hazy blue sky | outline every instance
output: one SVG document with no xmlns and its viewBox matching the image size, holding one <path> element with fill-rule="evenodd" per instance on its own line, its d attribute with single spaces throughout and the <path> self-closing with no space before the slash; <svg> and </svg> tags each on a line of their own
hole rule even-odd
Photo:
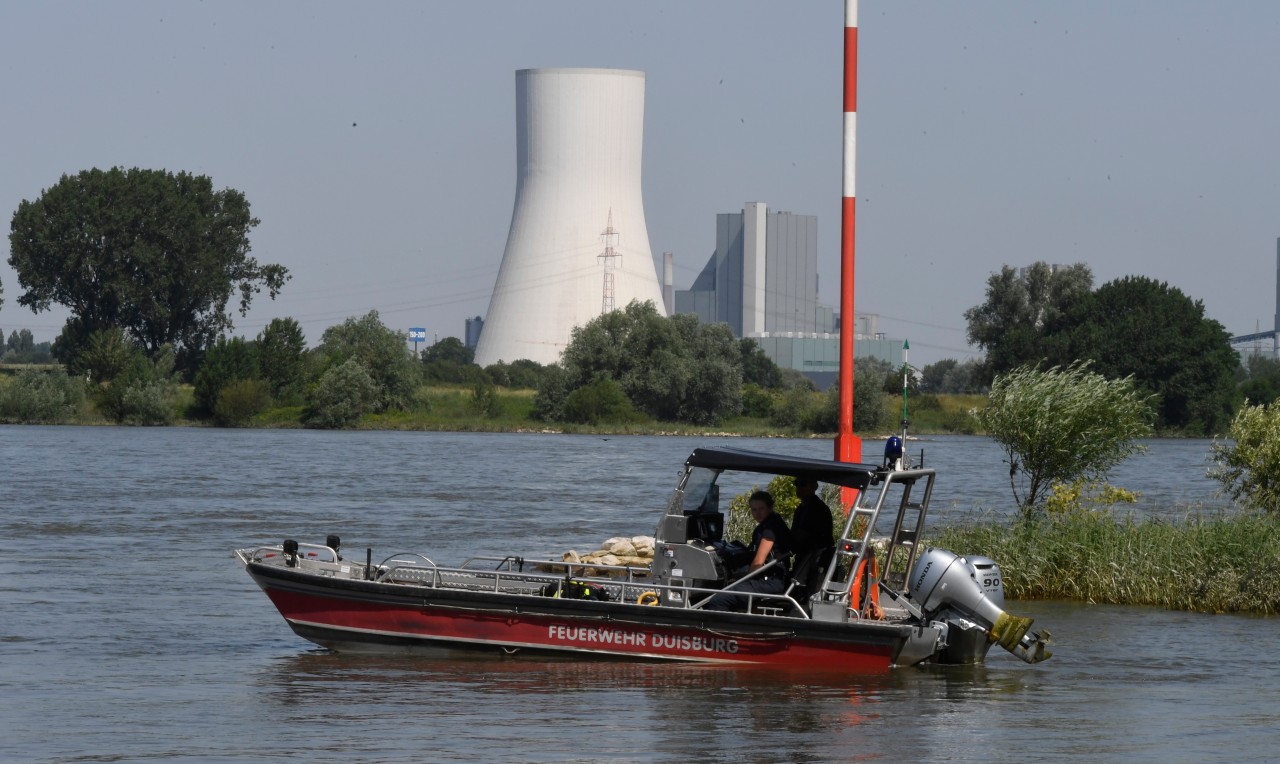
<svg viewBox="0 0 1280 764">
<path fill-rule="evenodd" d="M 438 336 L 461 335 L 464 317 L 484 313 L 506 240 L 514 193 L 514 71 L 523 67 L 629 67 L 647 72 L 644 183 L 648 232 L 655 253 L 675 251 L 677 288 L 686 287 L 714 248 L 714 216 L 758 199 L 777 209 L 818 215 L 822 300 L 836 303 L 841 164 L 843 2 L 591 2 L 118 2 L 0 3 L 0 208 L 7 222 L 22 199 L 34 199 L 64 173 L 115 166 L 189 170 L 245 192 L 262 224 L 251 234 L 255 258 L 288 266 L 294 277 L 274 303 L 261 297 L 235 330 L 252 337 L 274 316 L 294 316 L 314 343 L 325 327 L 376 308 L 392 327 L 423 326 Z M 857 310 L 881 314 L 881 330 L 911 340 L 913 363 L 969 357 L 962 311 L 982 301 L 989 272 L 1038 260 L 1091 265 L 1096 285 L 1132 273 L 1167 281 L 1197 299 L 1235 335 L 1271 327 L 1275 310 L 1276 241 L 1280 228 L 1280 2 L 918 2 L 862 0 L 860 23 Z M 32 328 L 38 341 L 55 337 L 67 314 L 21 309 L 16 275 L 3 261 L 0 329 Z"/>
</svg>

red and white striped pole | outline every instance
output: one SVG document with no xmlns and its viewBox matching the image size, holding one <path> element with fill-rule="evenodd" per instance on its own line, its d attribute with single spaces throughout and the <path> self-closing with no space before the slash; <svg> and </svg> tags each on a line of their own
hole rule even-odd
<svg viewBox="0 0 1280 764">
<path fill-rule="evenodd" d="M 835 447 L 835 461 L 860 463 L 862 448 L 861 439 L 853 433 L 854 338 L 855 315 L 854 311 L 855 261 L 854 257 L 856 196 L 855 187 L 857 65 L 857 0 L 845 0 L 844 103 L 843 144 L 843 189 L 841 245 L 839 364 L 839 421 Z M 851 503 L 852 496 L 845 495 L 845 504 Z"/>
</svg>

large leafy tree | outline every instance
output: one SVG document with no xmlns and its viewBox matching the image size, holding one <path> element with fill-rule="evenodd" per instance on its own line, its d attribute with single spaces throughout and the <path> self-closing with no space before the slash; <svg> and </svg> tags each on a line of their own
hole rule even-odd
<svg viewBox="0 0 1280 764">
<path fill-rule="evenodd" d="M 179 351 L 179 365 L 186 365 L 233 325 L 226 304 L 238 291 L 240 315 L 245 315 L 253 296 L 265 289 L 273 299 L 289 277 L 283 265 L 261 265 L 250 256 L 249 231 L 258 224 L 243 193 L 230 188 L 215 192 L 211 178 L 180 172 L 117 168 L 85 170 L 74 176 L 65 175 L 33 201 L 22 200 L 11 222 L 9 261 L 25 291 L 17 301 L 38 313 L 58 304 L 69 308 L 72 315 L 58 341 L 58 352 L 67 361 L 93 332 L 120 327 L 153 357 L 167 344 Z"/>
<path fill-rule="evenodd" d="M 373 411 L 382 411 L 393 408 L 404 409 L 408 407 L 421 379 L 419 368 L 406 344 L 405 333 L 388 328 L 381 321 L 376 310 L 360 318 L 349 318 L 341 324 L 327 328 L 315 352 L 320 360 L 321 374 L 345 365 L 347 361 L 354 360 L 373 382 L 377 393 L 372 403 Z M 348 368 L 330 379 L 358 379 L 354 369 Z"/>
<path fill-rule="evenodd" d="M 1091 361 L 1093 370 L 1109 378 L 1133 377 L 1138 384 L 1158 395 L 1157 427 L 1206 434 L 1221 432 L 1230 422 L 1235 401 L 1235 373 L 1240 363 L 1230 344 L 1230 335 L 1219 322 L 1205 317 L 1203 304 L 1164 282 L 1133 276 L 1109 282 L 1076 304 L 1063 318 L 1061 327 L 1047 336 L 1045 350 L 1052 362 L 1062 364 L 1078 359 Z"/>
<path fill-rule="evenodd" d="M 601 377 L 615 380 L 638 410 L 661 420 L 710 424 L 738 413 L 741 407 L 742 351 L 726 326 L 698 323 L 693 315 L 660 316 L 651 302 L 633 302 L 624 309 L 607 313 L 573 330 L 571 341 L 562 354 L 563 377 L 544 381 L 569 394 Z M 542 396 L 547 404 L 539 410 L 550 411 L 556 408 Z"/>
<path fill-rule="evenodd" d="M 1092 272 L 1085 264 L 1057 267 L 1042 262 L 1038 262 L 1020 271 L 1008 266 L 989 276 L 985 302 L 965 312 L 968 341 L 986 351 L 985 381 L 989 381 L 997 374 L 1024 364 L 1035 364 L 1044 358 L 1041 341 L 1046 331 L 1079 301 L 1088 295 L 1092 287 Z"/>
</svg>

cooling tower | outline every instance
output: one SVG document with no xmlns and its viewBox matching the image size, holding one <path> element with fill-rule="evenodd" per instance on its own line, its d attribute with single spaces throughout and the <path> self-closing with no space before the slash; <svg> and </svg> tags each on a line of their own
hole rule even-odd
<svg viewBox="0 0 1280 764">
<path fill-rule="evenodd" d="M 621 309 L 633 300 L 650 300 L 661 310 L 663 302 L 647 234 L 642 200 L 641 171 L 645 73 L 625 70 L 552 68 L 521 70 L 516 73 L 517 178 L 513 214 L 505 250 L 474 359 L 481 365 L 527 359 L 543 363 L 556 363 L 574 328 L 600 315 L 606 303 Z"/>
</svg>

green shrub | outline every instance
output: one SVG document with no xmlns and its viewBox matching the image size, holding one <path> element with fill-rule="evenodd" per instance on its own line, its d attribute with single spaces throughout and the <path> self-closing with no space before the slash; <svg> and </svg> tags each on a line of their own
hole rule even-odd
<svg viewBox="0 0 1280 764">
<path fill-rule="evenodd" d="M 1273 614 L 1280 611 L 1280 573 L 1272 562 L 1280 556 L 1280 520 L 1275 515 L 1253 512 L 1228 515 L 1190 514 L 1179 521 L 1118 516 L 1109 510 L 1097 511 L 1085 505 L 1009 524 L 987 521 L 971 526 L 940 529 L 925 542 L 963 554 L 983 555 L 1000 562 L 1006 595 L 1012 599 L 1042 599 L 1157 607 L 1200 612 L 1246 612 Z"/>
<path fill-rule="evenodd" d="M 375 411 L 379 404 L 381 389 L 359 362 L 353 357 L 324 373 L 310 394 L 308 411 L 304 414 L 304 424 L 309 427 L 325 429 L 335 429 L 349 427 L 355 424 L 363 414 Z"/>
<path fill-rule="evenodd" d="M 534 415 L 537 419 L 550 422 L 564 420 L 564 407 L 568 392 L 568 378 L 563 368 L 554 364 L 545 368 L 534 399 Z"/>
<path fill-rule="evenodd" d="M 563 416 L 565 421 L 584 424 L 621 423 L 636 421 L 641 418 L 637 413 L 619 384 L 611 379 L 600 376 L 586 385 L 575 390 L 566 397 L 563 408 Z"/>
<path fill-rule="evenodd" d="M 0 388 L 0 421 L 12 423 L 55 423 L 64 421 L 74 415 L 84 399 L 84 386 L 81 381 L 58 371 L 49 372 L 29 369 L 19 371 L 8 384 Z"/>
<path fill-rule="evenodd" d="M 174 384 L 165 380 L 132 379 L 121 390 L 114 412 L 116 419 L 123 424 L 150 426 L 168 425 L 173 421 L 175 413 L 173 404 L 174 394 Z"/>
<path fill-rule="evenodd" d="M 944 413 L 941 424 L 942 428 L 945 432 L 970 435 L 975 434 L 978 430 L 979 423 L 973 414 L 966 410 L 953 410 Z"/>
<path fill-rule="evenodd" d="M 240 427 L 245 425 L 255 416 L 265 411 L 271 405 L 271 397 L 268 383 L 254 379 L 240 379 L 226 384 L 219 393 L 213 409 L 214 418 L 219 424 L 229 427 Z"/>
<path fill-rule="evenodd" d="M 501 403 L 498 399 L 495 385 L 486 381 L 478 381 L 473 385 L 471 407 L 479 415 L 486 418 L 498 417 L 502 411 Z"/>
<path fill-rule="evenodd" d="M 936 411 L 942 409 L 941 400 L 935 395 L 927 394 L 909 396 L 908 402 L 910 409 L 914 411 Z"/>
<path fill-rule="evenodd" d="M 195 401 L 203 411 L 214 415 L 220 393 L 225 386 L 236 380 L 254 379 L 259 377 L 257 355 L 253 344 L 240 337 L 234 337 L 230 339 L 221 338 L 207 350 L 194 381 Z"/>
<path fill-rule="evenodd" d="M 743 386 L 742 397 L 743 415 L 750 417 L 763 418 L 768 418 L 772 416 L 774 408 L 774 396 L 769 391 L 754 383 L 748 383 Z"/>
<path fill-rule="evenodd" d="M 174 380 L 174 354 L 171 346 L 164 346 L 157 353 L 154 361 L 150 360 L 140 351 L 135 352 L 130 365 L 98 393 L 98 407 L 107 416 L 121 423 L 135 425 L 165 425 L 171 423 L 175 416 L 175 406 L 179 388 Z"/>
<path fill-rule="evenodd" d="M 1208 475 L 1222 484 L 1225 492 L 1233 499 L 1251 507 L 1273 512 L 1280 511 L 1280 406 L 1246 405 L 1237 412 L 1230 426 L 1229 437 L 1233 442 L 1225 443 L 1215 442 L 1212 449 L 1213 466 Z"/>
<path fill-rule="evenodd" d="M 800 430 L 807 429 L 815 419 L 819 404 L 818 394 L 799 385 L 786 390 L 778 401 L 774 404 L 771 419 L 771 423 L 778 427 Z"/>
</svg>

